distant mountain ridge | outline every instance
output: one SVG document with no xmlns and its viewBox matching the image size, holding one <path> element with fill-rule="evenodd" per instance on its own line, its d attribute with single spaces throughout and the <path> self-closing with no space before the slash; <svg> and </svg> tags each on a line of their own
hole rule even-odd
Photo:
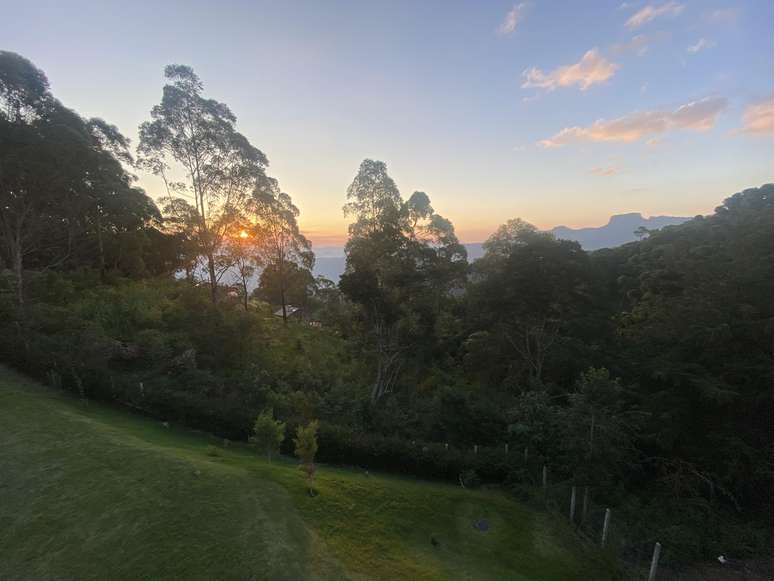
<svg viewBox="0 0 774 581">
<path fill-rule="evenodd" d="M 558 226 L 550 230 L 557 238 L 576 241 L 580 243 L 583 248 L 588 251 L 614 247 L 636 240 L 635 230 L 640 227 L 644 227 L 648 229 L 657 229 L 667 226 L 681 224 L 693 218 L 686 217 L 664 216 L 654 216 L 646 218 L 640 213 L 625 213 L 611 216 L 607 224 L 602 226 L 573 229 L 565 226 Z M 337 247 L 325 246 L 316 251 L 316 262 L 314 270 L 315 275 L 322 275 L 337 283 L 345 267 L 344 247 Z M 468 254 L 468 258 L 471 262 L 483 256 L 483 243 L 465 243 Z"/>
<path fill-rule="evenodd" d="M 595 250 L 603 248 L 611 248 L 636 240 L 634 231 L 641 227 L 649 229 L 658 229 L 668 226 L 681 224 L 693 218 L 690 217 L 656 216 L 646 218 L 640 213 L 626 213 L 611 216 L 609 221 L 605 226 L 573 229 L 565 226 L 558 226 L 550 230 L 557 238 L 578 241 L 585 250 Z"/>
</svg>

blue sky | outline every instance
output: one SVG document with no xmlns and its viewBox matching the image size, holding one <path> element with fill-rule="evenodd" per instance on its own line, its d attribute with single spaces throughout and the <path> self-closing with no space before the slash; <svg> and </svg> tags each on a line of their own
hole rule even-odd
<svg viewBox="0 0 774 581">
<path fill-rule="evenodd" d="M 405 196 L 418 189 L 428 192 L 436 210 L 453 220 L 463 241 L 479 241 L 506 219 L 519 216 L 544 228 L 556 225 L 585 226 L 604 223 L 610 214 L 629 211 L 687 216 L 710 212 L 728 194 L 774 180 L 774 2 L 767 0 L 728 1 L 698 0 L 673 1 L 381 2 L 112 2 L 1 2 L 0 48 L 23 53 L 46 72 L 57 97 L 86 116 L 103 116 L 136 141 L 136 129 L 160 98 L 164 64 L 189 63 L 203 79 L 207 95 L 226 102 L 238 117 L 238 128 L 271 159 L 270 171 L 301 208 L 301 225 L 319 245 L 344 239 L 347 223 L 341 213 L 346 188 L 364 157 L 384 160 Z M 153 176 L 141 176 L 141 184 L 154 196 L 162 192 Z"/>
</svg>

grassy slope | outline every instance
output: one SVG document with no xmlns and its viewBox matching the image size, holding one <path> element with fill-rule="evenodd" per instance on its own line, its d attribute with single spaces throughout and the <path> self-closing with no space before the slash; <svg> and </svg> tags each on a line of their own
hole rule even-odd
<svg viewBox="0 0 774 581">
<path fill-rule="evenodd" d="M 95 404 L 76 401 L 0 368 L 0 579 L 240 579 L 452 579 L 571 580 L 606 579 L 603 569 L 583 556 L 572 535 L 560 525 L 495 492 L 463 490 L 457 487 L 324 467 L 317 472 L 318 498 L 307 497 L 301 474 L 288 459 L 270 465 L 239 445 L 213 451 L 214 440 L 202 434 L 163 427 L 160 423 Z M 486 534 L 471 526 L 477 518 L 488 518 L 492 528 Z M 430 543 L 431 534 L 441 541 L 438 549 Z"/>
</svg>

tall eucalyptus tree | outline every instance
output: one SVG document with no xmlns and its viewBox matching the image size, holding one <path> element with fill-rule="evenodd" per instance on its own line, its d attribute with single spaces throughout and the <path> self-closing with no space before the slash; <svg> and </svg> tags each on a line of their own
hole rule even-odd
<svg viewBox="0 0 774 581">
<path fill-rule="evenodd" d="M 375 360 L 376 374 L 371 391 L 371 401 L 375 403 L 393 390 L 409 357 L 420 359 L 431 350 L 442 302 L 453 287 L 462 285 L 467 268 L 466 251 L 457 239 L 451 222 L 434 212 L 427 194 L 417 191 L 405 202 L 383 162 L 366 159 L 361 164 L 359 170 L 347 192 L 347 203 L 344 207 L 345 214 L 355 218 L 349 227 L 349 239 L 346 247 L 347 263 L 340 285 L 343 293 L 360 307 L 362 318 Z"/>
<path fill-rule="evenodd" d="M 186 213 L 196 219 L 190 224 L 200 253 L 206 258 L 212 301 L 216 302 L 218 278 L 216 260 L 232 222 L 257 182 L 265 177 L 264 169 L 269 163 L 265 155 L 236 130 L 236 118 L 226 104 L 202 96 L 203 84 L 190 66 L 170 65 L 165 68 L 165 77 L 168 82 L 164 87 L 161 102 L 151 110 L 151 121 L 144 122 L 139 128 L 140 140 L 138 150 L 142 166 L 163 178 L 169 198 L 182 198 L 193 210 Z"/>
</svg>

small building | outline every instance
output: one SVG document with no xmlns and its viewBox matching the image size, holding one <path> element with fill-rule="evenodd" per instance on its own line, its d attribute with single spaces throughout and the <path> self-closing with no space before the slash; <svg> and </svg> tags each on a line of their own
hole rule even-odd
<svg viewBox="0 0 774 581">
<path fill-rule="evenodd" d="M 301 319 L 303 315 L 303 311 L 298 307 L 286 305 L 285 309 L 286 315 L 288 319 L 293 319 L 297 320 Z M 281 318 L 283 317 L 283 310 L 281 307 L 275 311 L 274 315 Z"/>
</svg>

